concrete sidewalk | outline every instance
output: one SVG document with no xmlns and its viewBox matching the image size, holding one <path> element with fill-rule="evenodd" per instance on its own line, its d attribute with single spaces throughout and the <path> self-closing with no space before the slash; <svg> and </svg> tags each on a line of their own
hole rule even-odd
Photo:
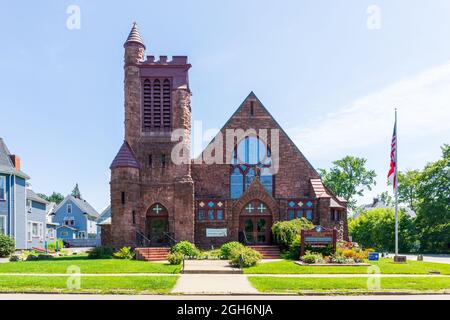
<svg viewBox="0 0 450 320">
<path fill-rule="evenodd" d="M 193 294 L 258 294 L 258 291 L 252 287 L 248 280 L 246 275 L 238 274 L 182 274 L 178 280 L 172 292 L 172 293 Z"/>
<path fill-rule="evenodd" d="M 344 278 L 377 276 L 382 277 L 450 277 L 450 275 L 432 274 L 212 274 L 205 273 L 201 274 L 194 274 L 203 281 L 212 275 L 220 277 L 221 276 L 241 276 L 245 277 L 250 276 L 275 277 L 309 278 Z M 181 276 L 184 274 L 166 273 L 128 273 L 106 274 L 69 274 L 65 273 L 61 274 L 19 273 L 0 273 L 0 276 L 28 276 L 51 277 L 57 277 L 78 275 L 82 277 L 136 277 L 147 276 L 151 277 L 158 276 Z"/>
</svg>

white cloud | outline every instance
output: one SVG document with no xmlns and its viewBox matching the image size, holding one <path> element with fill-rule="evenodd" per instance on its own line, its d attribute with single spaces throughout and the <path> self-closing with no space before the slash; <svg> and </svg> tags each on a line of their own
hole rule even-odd
<svg viewBox="0 0 450 320">
<path fill-rule="evenodd" d="M 330 154 L 344 152 L 380 143 L 389 143 L 393 127 L 394 107 L 398 109 L 398 124 L 402 142 L 414 141 L 416 139 L 440 135 L 444 141 L 440 143 L 448 142 L 450 135 L 450 63 L 431 68 L 411 77 L 399 81 L 380 91 L 358 99 L 334 113 L 327 114 L 324 118 L 314 121 L 315 125 L 305 128 L 296 128 L 289 130 L 294 140 L 306 153 L 315 158 L 329 157 Z"/>
<path fill-rule="evenodd" d="M 394 107 L 398 108 L 399 170 L 422 168 L 428 162 L 437 160 L 440 155 L 439 146 L 445 143 L 450 143 L 450 62 L 424 71 L 395 83 L 379 91 L 358 99 L 316 120 L 310 125 L 305 128 L 294 128 L 288 131 L 295 142 L 313 163 L 328 163 L 347 154 L 367 157 L 368 161 L 368 167 L 377 171 L 377 187 L 371 192 L 366 192 L 365 196 L 359 200 L 363 202 L 370 202 L 370 197 L 380 192 L 387 190 L 386 183 L 386 176 L 388 165 L 388 158 L 394 121 Z"/>
</svg>

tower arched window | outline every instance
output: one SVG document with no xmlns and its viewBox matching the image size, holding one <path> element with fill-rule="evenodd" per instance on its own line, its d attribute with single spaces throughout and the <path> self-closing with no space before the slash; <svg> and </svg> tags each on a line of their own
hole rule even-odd
<svg viewBox="0 0 450 320">
<path fill-rule="evenodd" d="M 163 78 L 161 79 L 157 78 L 155 79 L 144 79 L 142 86 L 143 97 L 142 106 L 142 131 L 169 131 L 171 128 L 171 80 L 167 78 Z"/>
<path fill-rule="evenodd" d="M 265 188 L 269 194 L 273 195 L 273 176 L 271 172 L 271 155 L 270 150 L 262 140 L 255 136 L 248 136 L 239 142 L 234 151 L 231 167 L 230 184 L 230 197 L 234 199 L 239 198 L 250 186 L 256 177 L 259 177 L 261 183 Z"/>
</svg>

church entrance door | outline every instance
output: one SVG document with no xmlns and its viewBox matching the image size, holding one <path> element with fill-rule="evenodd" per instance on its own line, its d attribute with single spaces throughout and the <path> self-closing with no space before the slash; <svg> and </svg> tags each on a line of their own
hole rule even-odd
<svg viewBox="0 0 450 320">
<path fill-rule="evenodd" d="M 168 225 L 168 214 L 166 208 L 159 204 L 156 204 L 151 206 L 147 212 L 146 219 L 146 236 L 150 242 L 149 246 L 168 246 L 168 239 L 167 235 L 169 230 Z"/>
<path fill-rule="evenodd" d="M 249 245 L 265 245 L 270 244 L 272 220 L 270 211 L 265 204 L 259 201 L 252 201 L 246 205 L 241 213 L 240 220 L 240 229 L 241 233 L 244 237 L 244 242 Z"/>
</svg>

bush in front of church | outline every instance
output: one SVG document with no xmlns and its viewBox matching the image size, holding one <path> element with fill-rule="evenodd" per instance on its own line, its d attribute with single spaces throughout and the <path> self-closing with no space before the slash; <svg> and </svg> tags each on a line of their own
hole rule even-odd
<svg viewBox="0 0 450 320">
<path fill-rule="evenodd" d="M 91 250 L 88 254 L 88 258 L 93 259 L 109 259 L 113 257 L 113 252 L 111 248 L 104 246 L 98 246 Z"/>
<path fill-rule="evenodd" d="M 302 230 L 309 230 L 314 228 L 313 223 L 308 220 L 304 218 L 297 218 L 292 220 L 286 221 L 279 221 L 273 224 L 272 231 L 274 239 L 279 245 L 283 250 L 289 249 L 293 245 L 295 241 L 298 241 Z"/>
<path fill-rule="evenodd" d="M 237 247 L 231 250 L 230 257 L 230 264 L 234 267 L 250 267 L 255 265 L 261 260 L 262 256 L 259 252 L 255 250 L 248 247 L 244 247 L 240 248 L 237 248 Z"/>
<path fill-rule="evenodd" d="M 183 254 L 179 252 L 175 253 L 170 253 L 167 257 L 167 259 L 171 265 L 178 265 L 182 262 L 183 258 Z"/>
<path fill-rule="evenodd" d="M 237 249 L 243 249 L 244 247 L 244 245 L 236 241 L 231 241 L 233 242 L 228 242 L 222 245 L 220 249 L 220 256 L 224 259 L 230 259 L 231 254 L 232 250 Z"/>
<path fill-rule="evenodd" d="M 188 241 L 180 241 L 171 248 L 171 253 L 179 253 L 187 257 L 194 258 L 198 256 L 199 255 L 199 251 L 196 246 Z"/>
</svg>

